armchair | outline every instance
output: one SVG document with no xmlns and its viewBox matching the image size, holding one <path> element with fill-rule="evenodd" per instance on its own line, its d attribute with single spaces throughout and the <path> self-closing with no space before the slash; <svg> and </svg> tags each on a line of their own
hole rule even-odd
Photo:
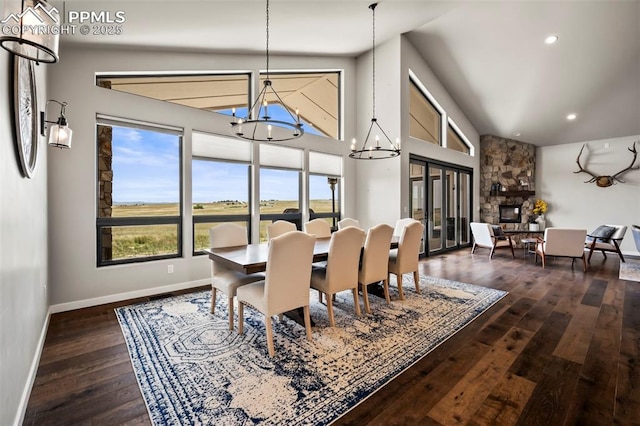
<svg viewBox="0 0 640 426">
<path fill-rule="evenodd" d="M 583 262 L 583 268 L 586 273 L 587 269 L 587 263 L 584 251 L 584 240 L 586 237 L 586 229 L 552 228 L 545 228 L 544 239 L 538 237 L 538 241 L 536 245 L 535 256 L 536 263 L 539 255 L 542 260 L 542 267 L 544 268 L 546 264 L 546 256 L 561 257 L 572 257 L 572 268 L 576 258 L 581 258 Z"/>
<path fill-rule="evenodd" d="M 620 250 L 620 244 L 623 239 L 627 229 L 627 226 L 621 225 L 602 225 L 588 235 L 585 242 L 585 247 L 589 249 L 589 255 L 587 260 L 589 264 L 594 250 L 600 250 L 606 260 L 606 252 L 613 252 L 618 254 L 622 262 L 625 262 L 624 257 Z"/>
<path fill-rule="evenodd" d="M 512 239 L 507 234 L 500 238 L 495 236 L 491 225 L 487 223 L 481 223 L 473 222 L 470 224 L 474 241 L 472 249 L 472 255 L 477 247 L 489 248 L 490 252 L 489 256 L 492 258 L 496 248 L 511 248 L 512 257 L 515 258 Z"/>
<path fill-rule="evenodd" d="M 640 226 L 636 225 L 632 225 L 632 232 L 634 239 L 636 247 L 636 248 L 640 253 Z"/>
</svg>

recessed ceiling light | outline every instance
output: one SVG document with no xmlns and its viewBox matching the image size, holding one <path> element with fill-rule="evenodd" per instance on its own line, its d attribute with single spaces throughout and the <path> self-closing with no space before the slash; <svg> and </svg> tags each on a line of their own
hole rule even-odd
<svg viewBox="0 0 640 426">
<path fill-rule="evenodd" d="M 513 136 L 518 137 L 522 134 L 519 132 L 515 132 L 514 131 Z"/>
<path fill-rule="evenodd" d="M 545 44 L 549 45 L 553 44 L 557 42 L 559 38 L 557 35 L 550 35 L 545 38 Z"/>
<path fill-rule="evenodd" d="M 577 114 L 573 113 L 569 114 L 568 114 L 566 118 L 568 119 L 566 120 L 575 120 L 577 118 Z"/>
</svg>

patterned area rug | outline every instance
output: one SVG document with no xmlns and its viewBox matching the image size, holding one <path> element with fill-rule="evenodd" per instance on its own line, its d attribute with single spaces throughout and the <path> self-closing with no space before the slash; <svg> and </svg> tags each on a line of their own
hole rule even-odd
<svg viewBox="0 0 640 426">
<path fill-rule="evenodd" d="M 619 278 L 625 280 L 640 282 L 640 259 L 636 259 L 628 257 L 626 257 L 626 262 L 620 262 Z"/>
<path fill-rule="evenodd" d="M 325 425 L 336 419 L 420 359 L 503 297 L 505 292 L 432 277 L 421 276 L 422 295 L 416 295 L 412 281 L 406 275 L 405 301 L 398 301 L 395 283 L 392 276 L 392 304 L 388 307 L 382 298 L 370 297 L 372 314 L 355 317 L 351 292 L 338 294 L 334 309 L 337 327 L 329 328 L 325 305 L 318 303 L 317 291 L 311 293 L 311 315 L 316 324 L 311 342 L 306 340 L 304 327 L 285 317 L 283 321 L 273 320 L 276 356 L 272 359 L 268 357 L 263 316 L 250 308 L 245 310 L 245 332 L 243 336 L 228 330 L 226 297 L 219 297 L 215 315 L 209 313 L 210 291 L 181 295 L 116 309 L 137 378 L 154 425 L 177 424 L 207 424 L 226 425 L 249 424 L 304 424 Z"/>
</svg>

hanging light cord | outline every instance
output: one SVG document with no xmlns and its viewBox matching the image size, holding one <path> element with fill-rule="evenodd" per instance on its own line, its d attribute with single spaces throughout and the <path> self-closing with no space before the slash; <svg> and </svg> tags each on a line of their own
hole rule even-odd
<svg viewBox="0 0 640 426">
<path fill-rule="evenodd" d="M 267 0 L 266 3 L 266 77 L 268 81 L 269 79 L 269 0 Z"/>
<path fill-rule="evenodd" d="M 375 34 L 376 30 L 375 25 L 375 9 L 378 3 L 374 3 L 369 6 L 371 8 L 373 16 L 372 23 L 372 57 L 373 65 L 372 70 L 373 68 L 372 77 L 372 88 L 373 92 L 372 99 L 373 103 L 372 112 L 372 118 L 376 118 L 376 68 L 375 63 L 376 65 L 375 54 Z"/>
</svg>

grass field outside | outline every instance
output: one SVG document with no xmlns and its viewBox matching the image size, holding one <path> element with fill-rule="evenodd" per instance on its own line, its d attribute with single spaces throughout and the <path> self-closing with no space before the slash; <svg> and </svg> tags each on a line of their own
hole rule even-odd
<svg viewBox="0 0 640 426">
<path fill-rule="evenodd" d="M 125 226 L 112 228 L 112 260 L 172 254 L 177 253 L 177 242 L 178 238 L 176 225 L 146 225 L 144 226 Z M 178 216 L 180 207 L 178 203 L 155 204 L 133 203 L 112 206 L 112 217 L 143 217 Z M 247 203 L 234 200 L 227 200 L 210 203 L 194 203 L 192 211 L 194 216 L 203 215 L 250 215 Z M 263 200 L 260 205 L 260 214 L 278 214 L 289 208 L 299 208 L 298 200 Z M 195 249 L 200 250 L 209 247 L 209 228 L 219 223 L 195 223 Z M 317 213 L 331 212 L 331 200 L 310 200 L 310 208 Z M 272 221 L 260 221 L 260 241 L 266 241 L 266 227 Z M 242 226 L 247 226 L 247 222 L 235 222 Z M 189 227 L 182 232 L 191 232 Z M 330 224 L 332 219 L 327 219 Z"/>
</svg>

